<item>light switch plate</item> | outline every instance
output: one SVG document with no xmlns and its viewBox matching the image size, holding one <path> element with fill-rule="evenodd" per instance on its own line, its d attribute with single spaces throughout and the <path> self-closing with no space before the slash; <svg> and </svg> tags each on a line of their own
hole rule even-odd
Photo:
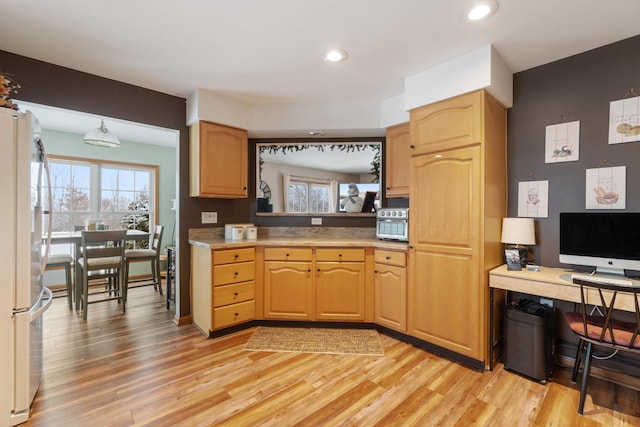
<svg viewBox="0 0 640 427">
<path fill-rule="evenodd" d="M 201 212 L 201 223 L 204 224 L 213 224 L 218 222 L 217 216 L 217 212 Z"/>
<path fill-rule="evenodd" d="M 311 225 L 322 225 L 322 218 L 311 218 Z"/>
</svg>

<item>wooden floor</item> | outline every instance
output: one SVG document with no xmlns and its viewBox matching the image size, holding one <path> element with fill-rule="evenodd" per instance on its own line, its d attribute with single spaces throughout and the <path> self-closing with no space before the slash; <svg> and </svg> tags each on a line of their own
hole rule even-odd
<svg viewBox="0 0 640 427">
<path fill-rule="evenodd" d="M 551 383 L 543 385 L 506 371 L 499 365 L 492 373 L 474 371 L 383 335 L 384 357 L 253 352 L 241 349 L 253 331 L 247 330 L 217 339 L 206 339 L 191 326 L 178 327 L 172 322 L 173 313 L 165 309 L 165 302 L 150 286 L 130 290 L 127 314 L 121 315 L 115 301 L 92 305 L 85 323 L 78 313 L 68 311 L 65 298 L 57 298 L 45 317 L 45 369 L 43 381 L 33 407 L 32 418 L 24 426 L 121 426 L 138 425 L 161 426 L 411 426 L 452 425 L 509 426 L 597 426 L 640 425 L 640 397 L 638 392 L 596 379 L 591 380 L 584 417 L 576 415 L 579 393 L 577 386 L 569 384 L 569 370 L 559 369 Z"/>
</svg>

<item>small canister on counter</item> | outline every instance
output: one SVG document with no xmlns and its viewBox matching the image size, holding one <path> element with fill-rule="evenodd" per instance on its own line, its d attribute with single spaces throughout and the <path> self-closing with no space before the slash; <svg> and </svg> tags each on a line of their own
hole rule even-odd
<svg viewBox="0 0 640 427">
<path fill-rule="evenodd" d="M 246 239 L 249 240 L 257 240 L 257 227 L 253 226 L 251 226 L 246 228 Z"/>
<path fill-rule="evenodd" d="M 239 226 L 233 226 L 231 227 L 230 228 L 230 234 L 229 238 L 232 240 L 242 240 L 243 238 L 243 227 Z"/>
</svg>

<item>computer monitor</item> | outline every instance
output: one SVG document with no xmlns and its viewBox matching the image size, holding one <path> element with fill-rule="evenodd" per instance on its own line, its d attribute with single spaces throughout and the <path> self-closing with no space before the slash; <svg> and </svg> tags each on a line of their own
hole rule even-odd
<svg viewBox="0 0 640 427">
<path fill-rule="evenodd" d="M 559 262 L 568 264 L 593 267 L 600 273 L 624 275 L 626 270 L 640 271 L 640 213 L 621 212 L 617 213 L 605 212 L 581 212 L 577 213 L 561 213 L 559 224 Z"/>
</svg>

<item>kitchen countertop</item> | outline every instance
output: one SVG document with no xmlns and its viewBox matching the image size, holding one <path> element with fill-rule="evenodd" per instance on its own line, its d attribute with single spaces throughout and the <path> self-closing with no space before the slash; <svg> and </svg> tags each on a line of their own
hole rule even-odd
<svg viewBox="0 0 640 427">
<path fill-rule="evenodd" d="M 189 239 L 189 243 L 193 245 L 218 249 L 260 246 L 296 246 L 333 247 L 372 247 L 381 249 L 400 250 L 406 251 L 409 246 L 407 242 L 401 242 L 382 240 L 372 237 L 360 237 L 338 236 L 323 237 L 313 236 L 272 236 L 260 237 L 256 240 L 231 240 L 216 236 L 212 237 L 202 237 Z"/>
</svg>

